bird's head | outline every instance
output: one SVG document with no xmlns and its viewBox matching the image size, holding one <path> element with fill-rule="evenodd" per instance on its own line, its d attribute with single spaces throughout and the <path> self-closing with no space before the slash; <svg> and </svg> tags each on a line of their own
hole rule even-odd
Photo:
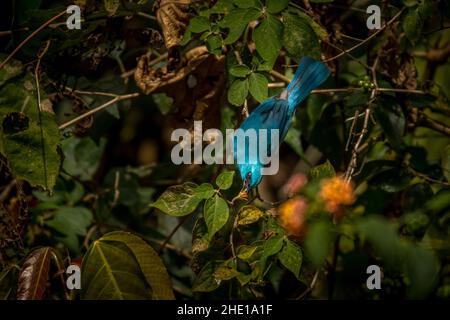
<svg viewBox="0 0 450 320">
<path fill-rule="evenodd" d="M 261 168 L 259 165 L 255 164 L 242 164 L 239 168 L 242 180 L 243 180 L 243 186 L 242 191 L 246 191 L 247 193 L 253 188 L 257 186 L 261 181 L 262 177 L 261 172 Z"/>
</svg>

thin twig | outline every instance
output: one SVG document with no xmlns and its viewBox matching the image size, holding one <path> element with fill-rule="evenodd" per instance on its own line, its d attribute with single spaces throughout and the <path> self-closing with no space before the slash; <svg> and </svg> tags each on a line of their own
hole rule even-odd
<svg viewBox="0 0 450 320">
<path fill-rule="evenodd" d="M 162 255 L 164 249 L 174 235 L 183 224 L 187 221 L 190 216 L 191 215 L 187 215 L 182 218 L 177 225 L 167 237 L 166 237 L 159 250 L 158 255 Z"/>
<path fill-rule="evenodd" d="M 121 101 L 137 97 L 139 96 L 139 93 L 133 93 L 129 94 L 121 95 L 116 95 L 113 99 L 100 106 L 93 109 L 67 122 L 59 126 L 59 129 L 62 130 L 84 119 L 85 118 L 105 109 L 110 106 Z"/>
<path fill-rule="evenodd" d="M 15 54 L 26 44 L 35 36 L 41 31 L 51 24 L 56 20 L 66 14 L 65 10 L 55 16 L 51 18 L 48 20 L 32 33 L 15 48 L 9 55 L 0 65 L 0 70 L 4 67 Z"/>
<path fill-rule="evenodd" d="M 386 27 L 393 23 L 403 12 L 406 8 L 402 8 L 393 18 L 386 23 L 379 29 L 371 35 L 361 42 L 348 49 L 344 49 L 343 52 L 340 53 L 330 58 L 323 60 L 323 62 L 328 62 L 336 59 L 354 50 L 363 45 L 369 41 L 380 33 L 386 29 Z"/>
<path fill-rule="evenodd" d="M 298 297 L 297 296 L 297 300 L 300 300 L 304 298 L 308 293 L 312 291 L 315 285 L 318 278 L 319 273 L 319 269 L 317 269 L 314 275 L 311 283 L 307 289 Z"/>
</svg>

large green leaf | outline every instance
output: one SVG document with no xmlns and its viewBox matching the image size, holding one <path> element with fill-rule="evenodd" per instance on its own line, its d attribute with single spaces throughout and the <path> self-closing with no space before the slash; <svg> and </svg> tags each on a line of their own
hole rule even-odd
<svg viewBox="0 0 450 320">
<path fill-rule="evenodd" d="M 282 265 L 292 272 L 295 276 L 295 277 L 299 278 L 299 275 L 302 263 L 303 256 L 301 248 L 296 244 L 290 240 L 286 239 L 286 242 L 282 250 L 278 253 L 278 257 Z"/>
<path fill-rule="evenodd" d="M 258 53 L 272 66 L 279 54 L 282 45 L 281 41 L 282 37 L 283 26 L 281 22 L 275 17 L 269 14 L 255 29 L 253 33 L 253 39 L 255 43 Z"/>
<path fill-rule="evenodd" d="M 78 252 L 79 248 L 79 241 L 78 236 L 86 236 L 87 229 L 92 222 L 93 216 L 89 209 L 82 207 L 60 207 L 55 211 L 52 219 L 46 221 L 45 224 L 62 234 L 63 237 L 56 236 L 56 238 L 60 239 L 68 248 L 74 252 Z"/>
<path fill-rule="evenodd" d="M 40 89 L 41 99 L 41 110 L 39 110 L 35 80 L 30 74 L 20 72 L 20 65 L 16 62 L 12 62 L 0 70 L 0 84 L 4 84 L 0 88 L 0 122 L 2 129 L 0 133 L 0 151 L 8 160 L 9 167 L 16 178 L 26 180 L 33 186 L 39 186 L 51 190 L 55 184 L 61 161 L 58 151 L 60 138 L 59 132 L 50 102 L 42 88 Z M 8 80 L 14 79 L 14 83 Z M 0 57 L 3 61 L 3 56 Z"/>
<path fill-rule="evenodd" d="M 42 299 L 46 290 L 47 282 L 49 278 L 50 264 L 52 256 L 52 248 L 48 247 L 44 247 L 31 252 L 27 257 L 21 269 L 18 282 L 19 283 L 17 295 L 17 299 L 22 300 L 38 300 Z"/>
<path fill-rule="evenodd" d="M 249 87 L 248 79 L 246 78 L 244 79 L 235 79 L 231 85 L 228 91 L 228 101 L 232 104 L 236 106 L 240 106 L 244 104 L 246 98 L 247 98 Z"/>
<path fill-rule="evenodd" d="M 169 277 L 165 267 L 155 251 L 146 243 L 140 238 L 132 234 L 124 232 L 112 232 L 93 242 L 83 260 L 82 269 L 82 285 L 81 298 L 89 300 L 130 299 L 172 299 L 174 298 Z"/>
<path fill-rule="evenodd" d="M 332 244 L 332 240 L 331 227 L 328 222 L 319 221 L 312 224 L 309 228 L 307 236 L 304 245 L 307 255 L 311 261 L 316 267 L 320 267 L 323 263 L 328 254 Z"/>
<path fill-rule="evenodd" d="M 198 275 L 193 284 L 192 291 L 197 292 L 209 292 L 213 291 L 219 287 L 222 281 L 215 279 L 214 274 L 216 267 L 216 263 L 211 261 L 204 266 Z"/>
<path fill-rule="evenodd" d="M 235 171 L 225 171 L 227 172 L 223 172 L 217 177 L 216 182 L 217 185 L 220 189 L 225 190 L 229 189 L 232 185 Z"/>
<path fill-rule="evenodd" d="M 231 44 L 238 40 L 242 34 L 248 23 L 252 21 L 257 19 L 261 15 L 261 11 L 257 9 L 253 8 L 238 8 L 231 10 L 219 24 L 220 28 L 228 28 L 229 30 L 228 36 L 223 40 L 225 45 Z"/>
<path fill-rule="evenodd" d="M 225 225 L 228 220 L 229 216 L 229 209 L 227 204 L 225 200 L 216 194 L 215 196 L 209 199 L 205 202 L 204 211 L 204 217 L 206 224 L 208 228 L 208 234 L 210 240 L 214 235 L 217 232 Z"/>
<path fill-rule="evenodd" d="M 283 14 L 284 29 L 283 30 L 283 44 L 290 56 L 294 57 L 298 60 L 305 56 L 316 58 L 320 58 L 320 48 L 317 35 L 316 34 L 306 19 L 301 16 L 287 12 Z"/>
<path fill-rule="evenodd" d="M 260 209 L 255 206 L 251 205 L 248 205 L 244 206 L 240 209 L 238 214 L 239 216 L 238 223 L 237 221 L 238 226 L 247 225 L 258 221 L 264 214 Z"/>
<path fill-rule="evenodd" d="M 197 207 L 199 203 L 203 200 L 204 196 L 204 189 L 196 189 L 199 187 L 193 183 L 186 183 L 182 185 L 170 186 L 157 200 L 157 201 L 150 205 L 157 208 L 163 212 L 169 215 L 174 216 L 182 216 L 187 215 L 193 212 Z M 195 191 L 199 191 L 198 193 Z"/>
<path fill-rule="evenodd" d="M 249 91 L 254 98 L 259 102 L 262 102 L 267 99 L 268 95 L 268 80 L 263 74 L 254 72 L 250 74 L 249 79 Z"/>
<path fill-rule="evenodd" d="M 273 13 L 277 13 L 281 11 L 287 7 L 289 2 L 289 0 L 267 0 L 266 2 L 267 10 L 268 12 Z"/>
</svg>

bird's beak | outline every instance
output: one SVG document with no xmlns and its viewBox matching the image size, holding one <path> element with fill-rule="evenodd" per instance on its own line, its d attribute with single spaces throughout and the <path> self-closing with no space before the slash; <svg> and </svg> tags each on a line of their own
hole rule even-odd
<svg viewBox="0 0 450 320">
<path fill-rule="evenodd" d="M 239 194 L 241 198 L 247 199 L 250 191 L 250 176 L 248 176 L 244 179 L 242 188 Z"/>
</svg>

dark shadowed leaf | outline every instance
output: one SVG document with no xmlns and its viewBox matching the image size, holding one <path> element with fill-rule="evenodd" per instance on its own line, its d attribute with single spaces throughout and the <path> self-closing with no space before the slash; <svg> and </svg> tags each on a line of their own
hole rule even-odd
<svg viewBox="0 0 450 320">
<path fill-rule="evenodd" d="M 236 106 L 240 106 L 244 104 L 245 99 L 247 98 L 249 87 L 248 79 L 246 78 L 244 79 L 235 79 L 231 85 L 228 91 L 228 101 L 232 104 Z"/>
<path fill-rule="evenodd" d="M 268 80 L 263 74 L 254 72 L 250 74 L 249 79 L 249 91 L 254 98 L 259 102 L 262 102 L 267 99 L 268 95 Z"/>
<path fill-rule="evenodd" d="M 33 251 L 28 255 L 21 269 L 18 282 L 17 300 L 38 300 L 42 299 L 46 290 L 46 285 L 49 278 L 50 264 L 53 249 L 49 247 L 44 247 Z"/>
<path fill-rule="evenodd" d="M 329 222 L 324 222 L 320 221 L 314 223 L 310 226 L 305 240 L 304 247 L 307 255 L 311 261 L 316 267 L 320 267 L 323 263 L 329 252 L 332 245 L 332 241 L 331 226 Z"/>
<path fill-rule="evenodd" d="M 283 44 L 289 54 L 296 59 L 300 59 L 305 56 L 316 58 L 318 58 L 320 54 L 320 49 L 318 39 L 316 34 L 306 19 L 298 15 L 290 13 L 284 13 L 283 16 L 284 27 L 283 36 Z"/>
<path fill-rule="evenodd" d="M 214 272 L 216 267 L 216 263 L 210 261 L 204 266 L 196 278 L 193 284 L 192 291 L 197 292 L 210 292 L 216 289 L 220 286 L 221 282 L 214 277 Z"/>
<path fill-rule="evenodd" d="M 295 276 L 295 277 L 299 278 L 303 257 L 302 251 L 300 247 L 291 240 L 286 239 L 286 242 L 282 250 L 278 253 L 278 257 L 282 265 L 292 272 Z"/>
</svg>

